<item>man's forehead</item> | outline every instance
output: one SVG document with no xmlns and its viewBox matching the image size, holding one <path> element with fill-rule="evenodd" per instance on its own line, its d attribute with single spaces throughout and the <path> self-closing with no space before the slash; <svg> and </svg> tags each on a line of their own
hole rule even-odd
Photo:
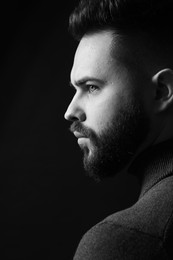
<svg viewBox="0 0 173 260">
<path fill-rule="evenodd" d="M 71 73 L 71 77 L 72 79 L 77 78 L 80 76 L 90 75 L 91 73 L 95 74 L 92 76 L 97 76 L 97 74 L 101 74 L 106 72 L 105 71 L 111 64 L 111 63 L 115 61 L 115 57 L 113 57 L 112 52 L 113 43 L 114 37 L 111 31 L 102 31 L 96 33 L 90 34 L 83 37 L 79 44 L 75 54 L 73 67 Z M 118 48 L 118 40 L 117 42 L 117 50 Z"/>
</svg>

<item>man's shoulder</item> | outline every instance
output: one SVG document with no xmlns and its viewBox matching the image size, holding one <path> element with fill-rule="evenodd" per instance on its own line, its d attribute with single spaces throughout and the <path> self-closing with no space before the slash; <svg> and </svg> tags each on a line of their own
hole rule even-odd
<svg viewBox="0 0 173 260">
<path fill-rule="evenodd" d="M 167 241 L 169 241 L 172 236 L 173 224 L 173 193 L 171 189 L 172 183 L 171 185 L 172 179 L 165 180 L 154 187 L 141 198 L 131 207 L 111 215 L 93 227 L 85 234 L 80 242 L 74 260 L 82 259 L 91 260 L 100 259 L 98 260 L 107 259 L 154 259 L 151 257 L 159 257 L 159 259 L 167 259 L 166 250 L 170 255 L 172 248 Z"/>
<path fill-rule="evenodd" d="M 149 190 L 141 197 L 139 199 L 134 205 L 124 210 L 115 213 L 109 216 L 100 223 L 107 223 L 118 226 L 132 230 L 136 230 L 136 232 L 141 232 L 155 237 L 164 238 L 167 227 L 172 225 L 173 215 L 173 176 L 165 179 L 155 185 Z"/>
<path fill-rule="evenodd" d="M 93 260 L 97 259 L 101 260 L 116 259 L 150 259 L 151 255 L 158 255 L 159 251 L 160 257 L 165 256 L 165 252 L 161 245 L 161 242 L 159 238 L 148 234 L 139 230 L 115 221 L 115 216 L 113 221 L 109 218 L 108 218 L 99 223 L 90 229 L 83 237 L 79 245 L 74 259 L 76 260 L 80 259 Z"/>
</svg>

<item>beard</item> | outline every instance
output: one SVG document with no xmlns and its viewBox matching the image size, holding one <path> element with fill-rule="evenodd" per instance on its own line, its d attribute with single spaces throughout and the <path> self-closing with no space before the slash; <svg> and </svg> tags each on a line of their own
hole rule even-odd
<svg viewBox="0 0 173 260">
<path fill-rule="evenodd" d="M 137 151 L 145 140 L 149 132 L 150 121 L 140 104 L 128 104 L 127 106 L 119 110 L 116 114 L 112 120 L 102 132 L 98 134 L 78 121 L 73 122 L 70 128 L 71 132 L 78 131 L 90 140 L 91 147 L 85 146 L 82 148 L 84 156 L 83 157 L 84 168 L 88 176 L 93 177 L 97 182 L 107 177 L 111 177 L 123 170 L 131 162 Z"/>
</svg>

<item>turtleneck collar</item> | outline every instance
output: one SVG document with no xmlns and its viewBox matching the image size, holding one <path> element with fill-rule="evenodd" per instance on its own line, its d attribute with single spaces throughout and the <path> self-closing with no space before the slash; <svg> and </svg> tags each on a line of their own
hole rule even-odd
<svg viewBox="0 0 173 260">
<path fill-rule="evenodd" d="M 163 179 L 171 175 L 173 175 L 173 140 L 169 140 L 155 145 L 147 149 L 138 156 L 134 161 L 130 167 L 129 172 L 131 174 L 135 175 L 139 180 L 141 186 L 141 190 L 139 198 L 140 198 L 150 189 L 156 184 Z"/>
</svg>

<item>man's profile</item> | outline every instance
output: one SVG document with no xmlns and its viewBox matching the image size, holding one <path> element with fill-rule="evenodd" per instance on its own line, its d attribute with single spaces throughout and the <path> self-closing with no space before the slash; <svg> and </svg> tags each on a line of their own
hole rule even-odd
<svg viewBox="0 0 173 260">
<path fill-rule="evenodd" d="M 65 114 L 65 118 L 71 122 L 70 129 L 78 139 L 78 143 L 84 155 L 84 167 L 88 175 L 98 180 L 103 180 L 125 170 L 136 176 L 140 180 L 141 189 L 138 201 L 131 207 L 111 215 L 90 229 L 81 240 L 74 256 L 75 260 L 142 259 L 173 259 L 173 250 L 171 246 L 173 242 L 173 34 L 172 30 L 173 26 L 173 2 L 168 0 L 81 0 L 71 15 L 69 22 L 69 29 L 73 36 L 79 43 L 75 54 L 73 66 L 71 72 L 71 84 L 75 90 L 75 94 Z"/>
</svg>

